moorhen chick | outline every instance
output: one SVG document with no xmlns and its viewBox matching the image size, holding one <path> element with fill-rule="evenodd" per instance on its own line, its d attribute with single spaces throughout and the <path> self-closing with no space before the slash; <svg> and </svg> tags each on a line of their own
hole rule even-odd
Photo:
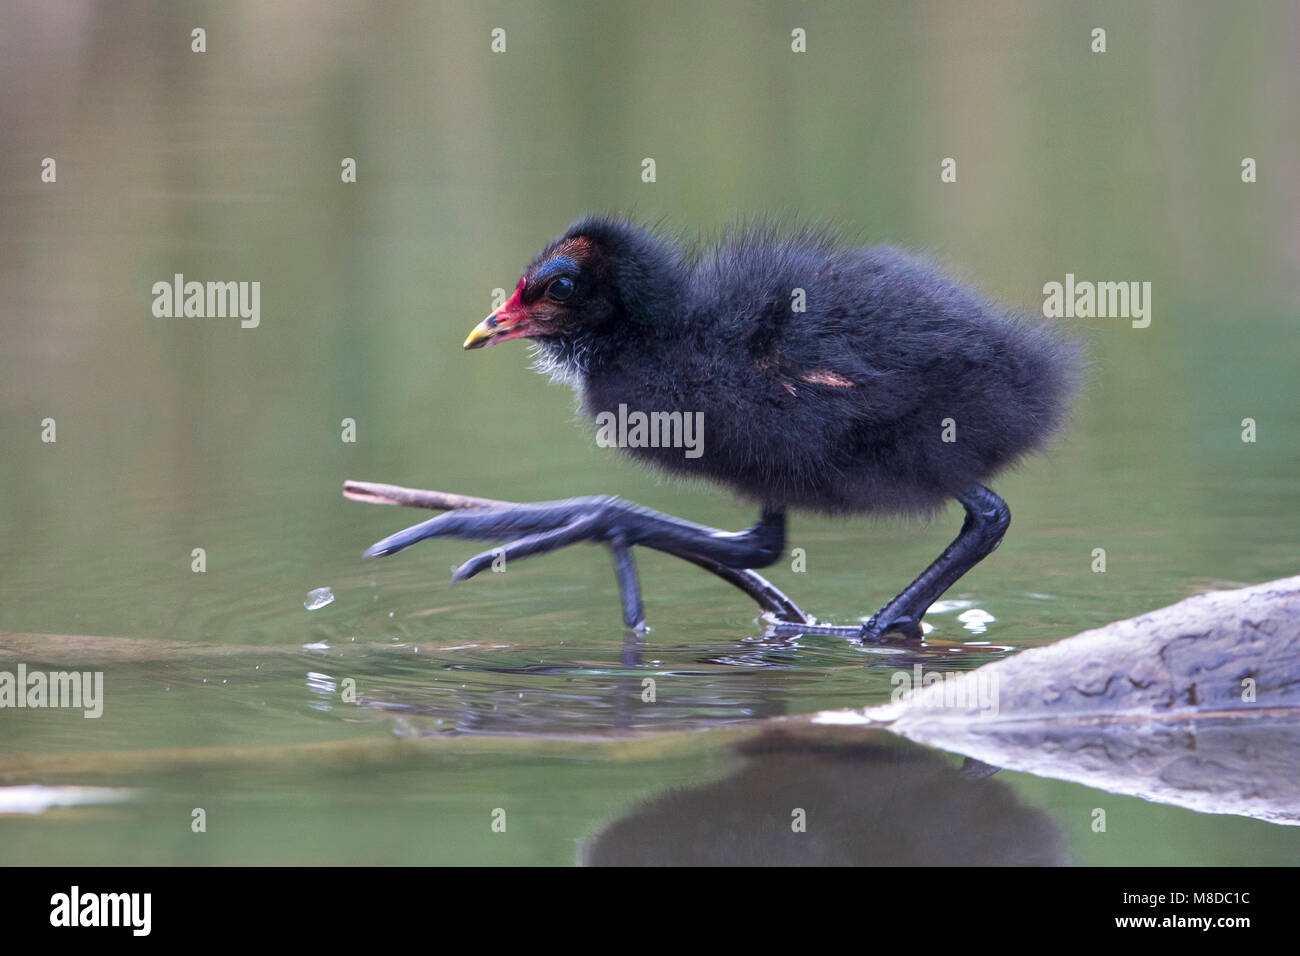
<svg viewBox="0 0 1300 956">
<path fill-rule="evenodd" d="M 935 562 L 855 633 L 863 642 L 880 641 L 888 631 L 917 638 L 925 610 L 961 576 L 997 546 L 1009 524 L 1009 508 L 982 483 L 1040 445 L 1060 425 L 1080 367 L 1080 347 L 1050 325 L 1024 323 L 911 255 L 890 247 L 851 248 L 824 229 L 749 228 L 727 235 L 710 248 L 691 249 L 620 218 L 586 217 L 555 239 L 528 266 L 509 299 L 469 333 L 466 350 L 522 338 L 532 339 L 539 370 L 575 386 L 585 415 L 604 421 L 642 411 L 663 442 L 626 432 L 627 453 L 669 472 L 720 482 L 762 506 L 758 523 L 739 534 L 701 526 L 607 496 L 451 511 L 380 541 L 365 556 L 394 553 L 426 537 L 445 536 L 510 542 L 473 558 L 454 573 L 458 581 L 490 567 L 495 558 L 522 558 L 582 541 L 604 542 L 613 549 L 627 623 L 642 624 L 639 587 L 629 548 L 638 544 L 677 555 L 724 577 L 788 620 L 806 620 L 794 605 L 750 569 L 769 566 L 783 554 L 786 510 L 803 509 L 836 516 L 862 513 L 927 514 L 954 497 L 967 512 L 960 534 Z M 695 448 L 672 447 L 684 421 L 703 423 Z"/>
</svg>

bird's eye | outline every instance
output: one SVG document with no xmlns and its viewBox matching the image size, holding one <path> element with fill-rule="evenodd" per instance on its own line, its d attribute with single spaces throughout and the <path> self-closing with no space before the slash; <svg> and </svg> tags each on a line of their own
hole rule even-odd
<svg viewBox="0 0 1300 956">
<path fill-rule="evenodd" d="M 575 287 L 572 279 L 565 277 L 559 277 L 552 281 L 546 289 L 546 295 L 551 299 L 555 301 L 564 301 L 571 297 Z"/>
</svg>

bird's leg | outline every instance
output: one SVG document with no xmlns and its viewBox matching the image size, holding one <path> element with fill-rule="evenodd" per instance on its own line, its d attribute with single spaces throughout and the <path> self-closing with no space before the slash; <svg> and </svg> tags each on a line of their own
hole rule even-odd
<svg viewBox="0 0 1300 956">
<path fill-rule="evenodd" d="M 459 507 L 379 541 L 365 552 L 366 558 L 392 554 L 426 538 L 441 536 L 485 540 L 507 540 L 506 544 L 472 557 L 455 571 L 454 582 L 474 576 L 501 559 L 509 560 L 545 553 L 579 541 L 603 542 L 612 548 L 622 598 L 625 622 L 630 626 L 641 624 L 639 586 L 629 550 L 634 544 L 652 548 L 686 559 L 738 587 L 781 620 L 803 623 L 809 618 L 786 596 L 750 568 L 766 566 L 778 558 L 784 545 L 784 512 L 768 509 L 751 529 L 736 533 L 710 528 L 609 497 L 590 497 L 529 504 L 496 503 Z"/>
<path fill-rule="evenodd" d="M 992 491 L 975 483 L 956 498 L 966 510 L 966 517 L 960 533 L 944 552 L 903 591 L 868 621 L 859 632 L 859 640 L 864 643 L 881 642 L 887 632 L 894 631 L 913 638 L 921 637 L 920 622 L 927 609 L 950 587 L 970 569 L 998 546 L 1010 522 L 1010 512 L 1005 502 Z"/>
<path fill-rule="evenodd" d="M 678 556 L 710 572 L 741 590 L 755 600 L 763 610 L 771 614 L 778 622 L 795 625 L 811 625 L 813 619 L 799 608 L 794 602 L 779 589 L 753 570 L 727 567 L 715 561 L 692 554 L 684 553 Z"/>
<path fill-rule="evenodd" d="M 479 507 L 450 511 L 385 538 L 365 551 L 365 558 L 395 553 L 429 537 L 446 537 L 486 540 L 512 539 L 508 544 L 473 557 L 458 569 L 456 580 L 469 578 L 491 566 L 495 557 L 520 558 L 547 552 L 582 540 L 606 542 L 621 539 L 627 546 L 640 545 L 684 557 L 697 556 L 731 568 L 766 567 L 778 558 L 784 543 L 784 512 L 767 510 L 753 527 L 742 532 L 728 532 L 693 523 L 614 498 L 601 496 L 537 503 Z"/>
<path fill-rule="evenodd" d="M 711 559 L 686 552 L 674 553 L 678 556 L 712 573 L 746 593 L 758 603 L 762 609 L 774 615 L 778 621 L 803 625 L 809 622 L 808 616 L 786 595 L 760 575 L 748 569 L 728 567 Z M 619 584 L 624 622 L 628 627 L 639 630 L 644 629 L 645 623 L 639 581 L 631 551 L 623 537 L 608 542 L 613 554 L 616 577 Z"/>
</svg>

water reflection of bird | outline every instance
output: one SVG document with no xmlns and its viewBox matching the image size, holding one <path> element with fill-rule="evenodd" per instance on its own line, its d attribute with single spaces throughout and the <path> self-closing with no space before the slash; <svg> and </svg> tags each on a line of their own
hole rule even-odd
<svg viewBox="0 0 1300 956">
<path fill-rule="evenodd" d="M 603 496 L 447 513 L 375 544 L 366 555 L 390 554 L 426 537 L 447 536 L 510 542 L 459 567 L 456 579 L 473 576 L 494 561 L 543 553 L 579 541 L 601 541 L 613 547 L 628 623 L 641 619 L 639 588 L 629 549 L 642 544 L 718 569 L 764 568 L 783 553 L 787 508 L 833 514 L 933 512 L 954 497 L 967 511 L 961 533 L 935 562 L 860 629 L 862 641 L 878 640 L 891 631 L 917 637 L 926 608 L 998 544 L 1009 524 L 1009 508 L 982 483 L 1043 443 L 1060 423 L 1079 364 L 1079 349 L 1050 326 L 1018 321 L 921 260 L 889 247 L 849 248 L 825 230 L 746 229 L 703 251 L 691 251 L 627 221 L 592 217 L 579 220 L 534 258 L 508 300 L 469 334 L 467 350 L 523 337 L 535 341 L 541 369 L 576 386 L 589 417 L 642 412 L 662 430 L 627 442 L 630 455 L 671 472 L 719 482 L 762 506 L 759 522 L 742 533 L 723 532 Z M 704 423 L 699 449 L 673 448 L 674 429 L 692 420 Z"/>
<path fill-rule="evenodd" d="M 854 728 L 853 736 L 834 741 L 821 726 L 816 739 L 767 733 L 738 747 L 745 761 L 727 777 L 704 785 L 667 790 L 609 824 L 583 847 L 580 860 L 588 865 L 639 866 L 909 866 L 1052 866 L 1067 863 L 1061 830 L 1048 814 L 1022 803 L 1013 787 L 997 779 L 972 779 L 938 753 Z"/>
</svg>

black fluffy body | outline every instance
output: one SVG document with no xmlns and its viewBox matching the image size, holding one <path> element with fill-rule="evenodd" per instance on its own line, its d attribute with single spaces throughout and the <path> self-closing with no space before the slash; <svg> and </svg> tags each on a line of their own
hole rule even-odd
<svg viewBox="0 0 1300 956">
<path fill-rule="evenodd" d="M 871 512 L 918 514 L 932 512 L 968 486 L 984 482 L 1042 444 L 1062 423 L 1081 365 L 1081 348 L 1048 323 L 1029 323 L 942 274 L 933 264 L 892 247 L 853 248 L 822 229 L 743 228 L 705 246 L 685 246 L 624 220 L 590 216 L 576 222 L 540 254 L 524 275 L 553 274 L 552 258 L 582 238 L 588 252 L 570 273 L 576 289 L 551 329 L 537 339 L 544 369 L 575 384 L 586 415 L 618 411 L 703 413 L 703 455 L 689 459 L 680 448 L 628 448 L 630 455 L 670 472 L 724 483 L 743 496 L 777 509 L 798 508 L 832 514 Z M 805 311 L 793 309 L 795 289 L 804 289 Z"/>
</svg>

